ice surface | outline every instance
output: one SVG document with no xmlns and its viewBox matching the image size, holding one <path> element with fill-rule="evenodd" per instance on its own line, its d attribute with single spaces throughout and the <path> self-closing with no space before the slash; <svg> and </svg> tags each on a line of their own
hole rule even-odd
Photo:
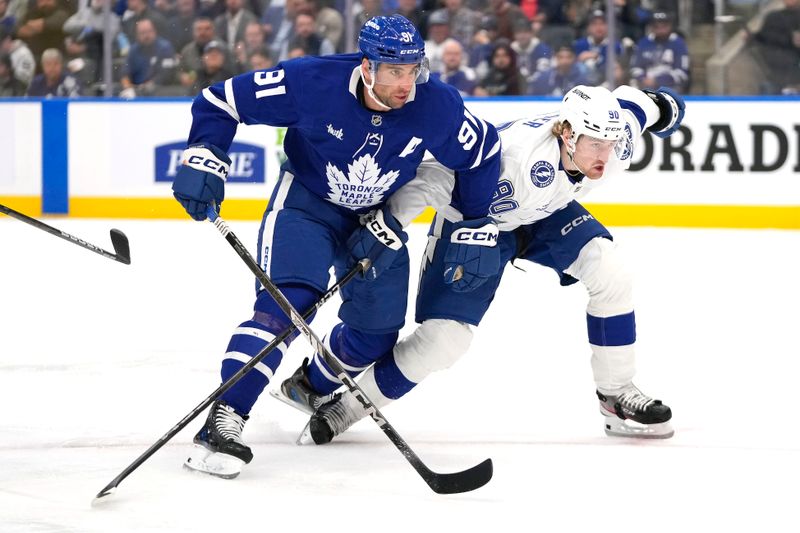
<svg viewBox="0 0 800 533">
<path fill-rule="evenodd" d="M 797 337 L 800 288 L 800 232 L 620 228 L 612 230 L 636 277 L 639 387 L 673 407 L 676 436 L 668 441 L 634 441 L 604 437 L 594 395 L 585 330 L 586 293 L 581 286 L 559 287 L 555 274 L 535 265 L 519 264 L 527 273 L 511 268 L 467 355 L 452 368 L 432 377 L 383 413 L 431 469 L 443 472 L 460 470 L 492 457 L 495 477 L 486 487 L 468 494 L 444 496 L 433 494 L 371 420 L 365 420 L 327 447 L 297 447 L 293 443 L 306 417 L 264 394 L 244 434 L 256 457 L 237 480 L 226 481 L 184 471 L 180 466 L 203 415 L 122 482 L 116 494 L 98 508 L 89 506 L 96 493 L 218 386 L 218 362 L 233 328 L 250 314 L 254 283 L 248 270 L 210 223 L 152 221 L 47 219 L 50 224 L 110 250 L 109 228 L 123 229 L 131 242 L 132 266 L 117 264 L 17 221 L 2 218 L 0 232 L 0 533 L 189 532 L 312 531 L 543 531 L 797 531 L 800 524 L 795 508 L 800 466 L 800 430 L 794 416 L 800 361 Z M 310 350 L 301 338 L 293 344 L 275 383 L 289 375 Z M 321 336 L 335 322 L 336 299 L 325 305 L 313 327 Z M 230 227 L 254 250 L 257 223 L 233 222 Z M 421 255 L 426 227 L 414 226 L 410 243 L 415 259 Z M 413 329 L 413 304 L 405 331 Z"/>
</svg>

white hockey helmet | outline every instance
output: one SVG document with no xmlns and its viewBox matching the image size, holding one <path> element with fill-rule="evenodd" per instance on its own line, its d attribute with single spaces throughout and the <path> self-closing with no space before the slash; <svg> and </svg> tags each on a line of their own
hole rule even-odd
<svg viewBox="0 0 800 533">
<path fill-rule="evenodd" d="M 607 88 L 600 87 L 580 85 L 571 89 L 563 98 L 558 122 L 568 121 L 572 129 L 572 141 L 576 143 L 580 135 L 585 135 L 602 140 L 617 141 L 622 138 L 625 124 L 622 115 L 622 111 L 618 101 Z"/>
</svg>

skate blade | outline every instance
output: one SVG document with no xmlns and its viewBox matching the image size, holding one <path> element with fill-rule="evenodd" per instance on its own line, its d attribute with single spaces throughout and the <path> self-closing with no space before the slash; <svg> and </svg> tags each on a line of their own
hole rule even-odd
<svg viewBox="0 0 800 533">
<path fill-rule="evenodd" d="M 307 405 L 300 403 L 296 402 L 290 398 L 285 395 L 279 387 L 279 388 L 268 391 L 271 396 L 292 407 L 308 415 L 312 415 L 313 411 Z"/>
<path fill-rule="evenodd" d="M 296 441 L 296 445 L 304 445 L 315 444 L 312 435 L 311 437 L 310 424 L 310 420 L 306 424 L 303 430 L 298 437 Z"/>
<path fill-rule="evenodd" d="M 606 416 L 604 428 L 606 435 L 610 436 L 634 438 L 647 439 L 666 439 L 671 438 L 674 434 L 674 430 L 669 421 L 663 423 L 653 424 L 642 424 L 629 420 L 623 420 L 616 417 L 612 417 Z"/>
<path fill-rule="evenodd" d="M 203 473 L 226 479 L 233 479 L 239 475 L 245 462 L 240 459 L 230 455 L 222 453 L 216 453 L 201 445 L 195 444 L 194 449 L 183 465 L 186 469 Z"/>
</svg>

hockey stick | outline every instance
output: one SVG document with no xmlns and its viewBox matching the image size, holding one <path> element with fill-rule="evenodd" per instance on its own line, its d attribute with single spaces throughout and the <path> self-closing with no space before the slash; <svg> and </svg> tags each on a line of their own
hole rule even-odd
<svg viewBox="0 0 800 533">
<path fill-rule="evenodd" d="M 129 242 L 124 233 L 116 229 L 110 229 L 110 236 L 115 253 L 109 252 L 101 248 L 60 230 L 5 206 L 0 203 L 0 212 L 61 238 L 113 260 L 126 264 L 131 264 L 130 255 Z"/>
<path fill-rule="evenodd" d="M 208 407 L 212 403 L 235 384 L 249 371 L 260 362 L 280 344 L 297 330 L 296 325 L 291 325 L 274 339 L 224 383 L 220 386 L 128 466 L 96 495 L 93 501 L 93 505 L 102 498 L 113 493 L 122 481 Z M 315 304 L 304 313 L 303 317 L 308 318 L 336 294 L 354 277 L 368 266 L 368 263 L 361 262 L 352 269 L 340 280 L 326 291 Z"/>
<path fill-rule="evenodd" d="M 378 425 L 434 492 L 441 494 L 461 493 L 477 489 L 489 482 L 493 473 L 493 466 L 490 458 L 475 466 L 460 472 L 443 474 L 434 472 L 428 468 L 374 405 L 359 386 L 313 332 L 307 323 L 265 273 L 222 218 L 220 218 L 213 207 L 209 207 L 207 215 L 221 233 L 284 312 L 308 340 L 316 352 L 320 354 L 342 382 L 359 401 L 370 416 Z"/>
</svg>

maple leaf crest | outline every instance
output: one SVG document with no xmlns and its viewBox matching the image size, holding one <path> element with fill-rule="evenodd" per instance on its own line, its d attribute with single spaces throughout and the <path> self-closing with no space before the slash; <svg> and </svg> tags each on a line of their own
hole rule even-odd
<svg viewBox="0 0 800 533">
<path fill-rule="evenodd" d="M 327 197 L 334 203 L 354 210 L 378 204 L 382 201 L 384 194 L 388 191 L 399 175 L 399 171 L 393 170 L 381 175 L 381 169 L 371 154 L 365 154 L 347 165 L 347 175 L 329 161 L 326 166 L 326 175 L 330 191 Z M 357 191 L 355 197 L 352 191 Z"/>
</svg>

